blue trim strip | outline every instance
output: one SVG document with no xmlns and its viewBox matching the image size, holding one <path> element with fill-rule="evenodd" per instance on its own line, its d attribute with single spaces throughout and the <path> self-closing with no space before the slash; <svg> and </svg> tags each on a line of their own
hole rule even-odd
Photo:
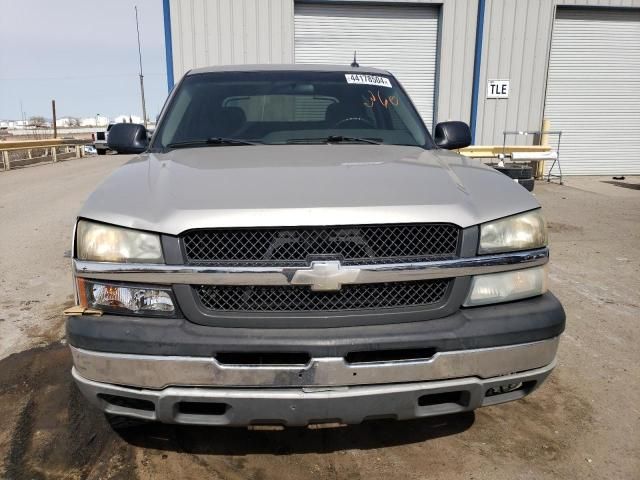
<svg viewBox="0 0 640 480">
<path fill-rule="evenodd" d="M 170 0 L 163 0 L 163 9 L 164 25 L 166 61 L 167 83 L 169 92 L 173 89 L 174 83 L 173 58 L 172 43 L 171 21 Z"/>
<path fill-rule="evenodd" d="M 472 138 L 472 144 L 476 144 L 476 127 L 477 121 L 478 99 L 480 88 L 480 71 L 482 56 L 483 33 L 485 10 L 485 0 L 478 0 L 478 10 L 476 30 L 473 79 L 471 111 L 470 126 Z"/>
</svg>

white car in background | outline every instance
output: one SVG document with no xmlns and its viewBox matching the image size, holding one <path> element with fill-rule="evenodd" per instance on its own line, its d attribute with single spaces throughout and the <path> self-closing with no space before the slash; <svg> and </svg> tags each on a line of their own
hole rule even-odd
<svg viewBox="0 0 640 480">
<path fill-rule="evenodd" d="M 105 155 L 109 149 L 107 145 L 108 133 L 114 124 L 115 123 L 111 123 L 107 126 L 106 131 L 102 132 L 100 131 L 92 133 L 93 146 L 96 150 L 98 155 Z"/>
</svg>

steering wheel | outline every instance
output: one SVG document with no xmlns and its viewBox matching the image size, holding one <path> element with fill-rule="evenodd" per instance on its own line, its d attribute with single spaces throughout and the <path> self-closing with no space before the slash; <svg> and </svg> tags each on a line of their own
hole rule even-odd
<svg viewBox="0 0 640 480">
<path fill-rule="evenodd" d="M 347 123 L 349 122 L 351 123 L 364 125 L 366 127 L 373 128 L 374 126 L 369 120 L 361 117 L 349 117 L 344 119 L 343 119 L 335 123 L 334 127 L 336 128 L 342 126 Z"/>
</svg>

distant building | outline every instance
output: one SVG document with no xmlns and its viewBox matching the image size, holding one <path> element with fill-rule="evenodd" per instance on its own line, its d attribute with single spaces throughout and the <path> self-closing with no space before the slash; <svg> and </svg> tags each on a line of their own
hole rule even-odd
<svg viewBox="0 0 640 480">
<path fill-rule="evenodd" d="M 143 122 L 141 117 L 134 115 L 119 115 L 112 120 L 116 123 L 133 123 L 142 124 Z"/>
<path fill-rule="evenodd" d="M 96 117 L 87 117 L 79 119 L 79 123 L 81 127 L 106 127 L 110 122 L 110 118 L 105 116 L 99 115 L 94 116 Z"/>
<path fill-rule="evenodd" d="M 58 128 L 62 128 L 75 127 L 80 126 L 80 119 L 73 117 L 62 117 L 64 118 L 60 118 L 56 119 L 56 125 Z"/>
</svg>

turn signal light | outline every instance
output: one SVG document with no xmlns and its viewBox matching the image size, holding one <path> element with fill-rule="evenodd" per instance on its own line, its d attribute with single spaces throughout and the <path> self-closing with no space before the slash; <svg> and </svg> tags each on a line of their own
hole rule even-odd
<svg viewBox="0 0 640 480">
<path fill-rule="evenodd" d="M 81 305 L 87 308 L 97 309 L 107 313 L 112 313 L 128 315 L 160 316 L 169 317 L 174 317 L 176 313 L 175 305 L 171 289 L 156 287 L 152 288 L 119 284 L 110 284 L 79 278 L 77 280 L 78 295 Z"/>
</svg>

